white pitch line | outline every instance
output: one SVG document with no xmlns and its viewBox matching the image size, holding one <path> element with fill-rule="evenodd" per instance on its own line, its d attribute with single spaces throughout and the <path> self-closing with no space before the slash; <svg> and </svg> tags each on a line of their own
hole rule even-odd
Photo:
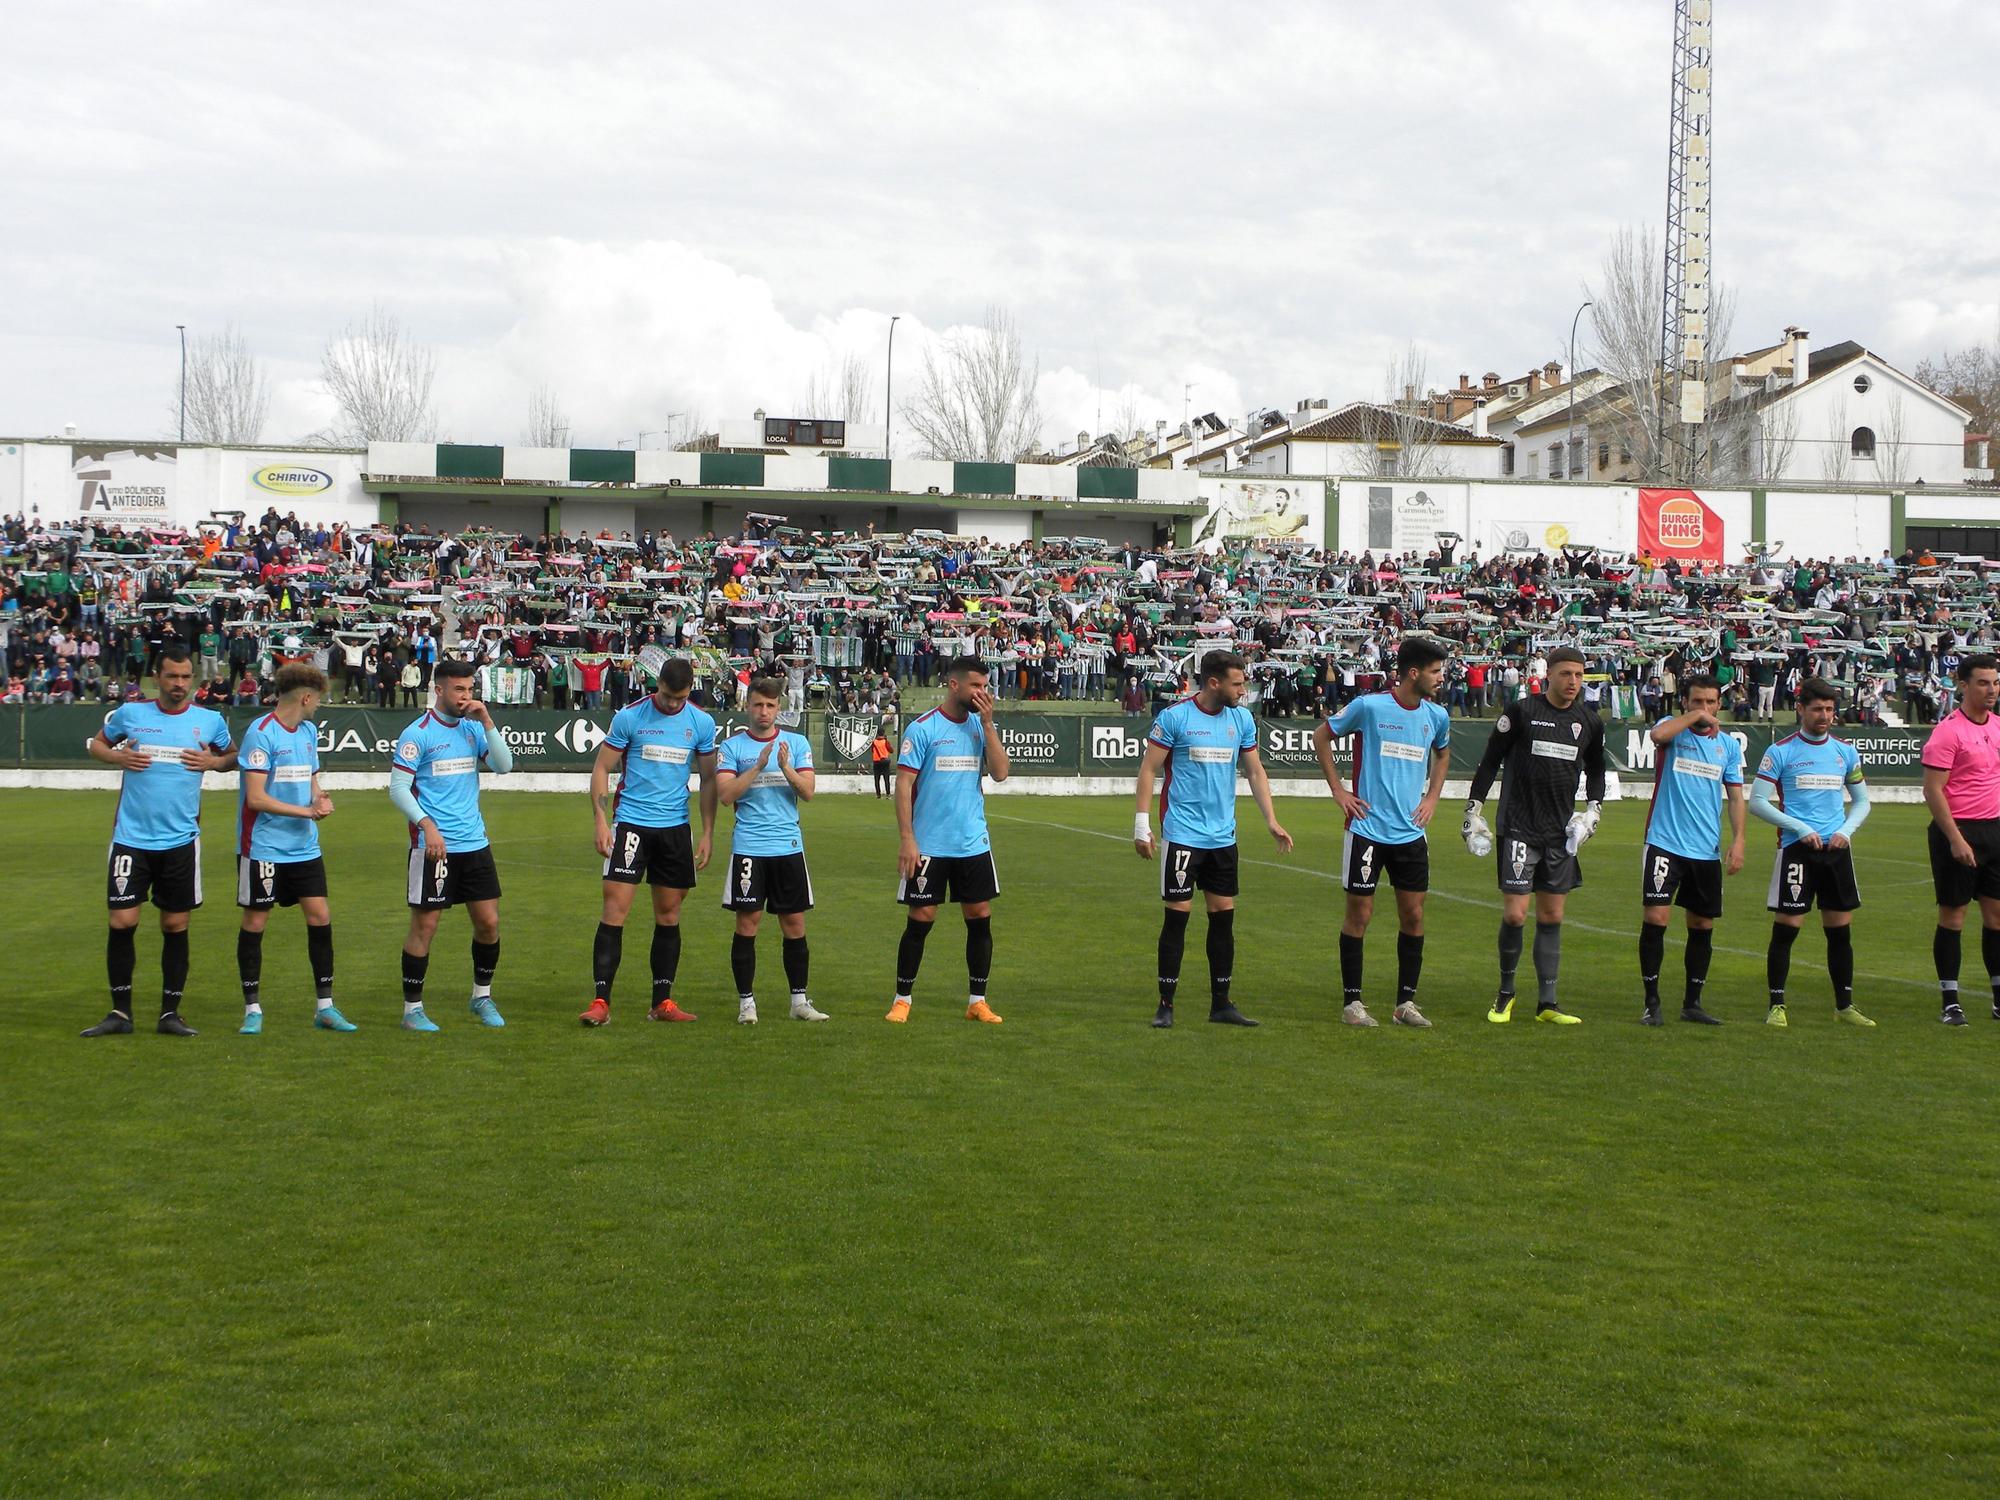
<svg viewBox="0 0 2000 1500">
<path fill-rule="evenodd" d="M 1131 840 L 1120 835 L 1071 825 L 1007 814 L 988 812 L 989 818 L 1055 829 L 1129 844 Z M 1338 874 L 1300 865 L 1239 856 L 1239 864 L 1250 864 L 1337 882 Z M 1432 887 L 1428 895 L 1435 898 L 1496 911 L 1501 910 L 1499 902 L 1466 896 Z M 1604 936 L 1636 938 L 1636 931 L 1610 928 L 1566 917 L 1563 925 Z M 1913 981 L 1902 977 L 1871 974 L 1857 971 L 1856 978 L 1931 991 L 1936 988 L 1935 982 Z M 1750 958 L 1765 958 L 1765 952 L 1728 946 L 1712 944 L 1712 951 Z M 1825 972 L 1825 965 L 1801 956 L 1794 958 L 1794 965 Z M 1668 934 L 1680 940 L 1670 926 Z"/>
</svg>

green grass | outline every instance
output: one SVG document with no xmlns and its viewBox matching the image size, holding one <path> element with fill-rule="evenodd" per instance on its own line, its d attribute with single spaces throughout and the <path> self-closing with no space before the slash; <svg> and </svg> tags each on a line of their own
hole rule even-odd
<svg viewBox="0 0 2000 1500">
<path fill-rule="evenodd" d="M 815 996 L 836 1019 L 816 1028 L 784 1021 L 775 932 L 763 939 L 764 1025 L 733 1026 L 725 924 L 709 878 L 690 909 L 680 991 L 699 1026 L 644 1023 L 644 928 L 634 927 L 610 1029 L 580 1030 L 598 881 L 581 797 L 488 795 L 503 879 L 502 1033 L 469 1023 L 465 921 L 448 915 L 432 966 L 436 1038 L 397 1029 L 403 835 L 381 793 L 346 793 L 326 826 L 346 1038 L 311 1031 L 299 918 L 278 913 L 266 945 L 267 1035 L 237 1038 L 227 835 L 212 831 L 187 1010 L 202 1038 L 75 1039 L 102 1011 L 102 864 L 110 794 L 0 792 L 6 959 L 0 1045 L 0 1492 L 15 1494 L 1362 1494 L 1992 1495 L 2000 1481 L 1992 1090 L 2000 1033 L 1979 1002 L 1966 1032 L 1936 1026 L 1920 808 L 1881 807 L 1861 837 L 1860 1000 L 1880 1029 L 1835 1027 L 1815 932 L 1798 944 L 1791 1030 L 1761 1027 L 1766 841 L 1731 885 L 1709 1000 L 1727 1027 L 1635 1027 L 1636 807 L 1608 815 L 1566 938 L 1566 994 L 1586 1026 L 1486 1025 L 1495 919 L 1490 874 L 1440 834 L 1425 992 L 1434 1032 L 1341 1028 L 1331 1003 L 1336 815 L 1325 802 L 1280 804 L 1301 849 L 1288 860 L 1248 829 L 1236 993 L 1261 1030 L 1196 1025 L 1206 972 L 1196 917 L 1180 1028 L 1151 1032 L 1155 874 L 1130 854 L 1125 800 L 997 799 L 996 1029 L 964 1023 L 956 919 L 935 933 L 910 1026 L 882 1025 L 900 915 L 889 901 L 895 840 L 883 802 L 831 797 L 810 808 Z M 1371 997 L 1386 1000 L 1394 942 L 1382 923 L 1370 941 Z M 153 1012 L 157 936 L 141 934 L 141 1019 Z M 234 798 L 211 799 L 209 828 L 228 829 Z"/>
</svg>

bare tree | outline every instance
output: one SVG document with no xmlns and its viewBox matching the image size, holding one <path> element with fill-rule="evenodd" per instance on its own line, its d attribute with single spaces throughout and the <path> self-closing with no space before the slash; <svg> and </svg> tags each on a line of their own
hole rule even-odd
<svg viewBox="0 0 2000 1500">
<path fill-rule="evenodd" d="M 1798 412 L 1795 403 L 1787 400 L 1760 400 L 1761 390 L 1721 401 L 1711 407 L 1708 477 L 1713 481 L 1759 485 L 1783 481 L 1788 475 L 1798 439 Z"/>
<path fill-rule="evenodd" d="M 1883 413 L 1881 431 L 1877 434 L 1875 451 L 1876 475 L 1879 480 L 1891 485 L 1902 485 L 1910 479 L 1913 466 L 1912 444 L 1909 439 L 1906 408 L 1900 395 L 1891 395 Z"/>
<path fill-rule="evenodd" d="M 232 324 L 216 335 L 196 339 L 190 346 L 185 379 L 185 436 L 189 442 L 231 445 L 255 444 L 261 439 L 267 417 L 270 395 L 268 380 L 237 328 Z M 177 419 L 182 403 L 182 392 L 177 389 L 174 404 Z"/>
<path fill-rule="evenodd" d="M 434 352 L 411 343 L 400 320 L 377 303 L 359 323 L 351 323 L 323 347 L 321 376 L 338 410 L 331 438 L 356 447 L 371 441 L 429 441 L 436 435 L 436 419 L 431 392 L 435 368 Z"/>
<path fill-rule="evenodd" d="M 872 395 L 875 383 L 871 370 L 857 355 L 850 352 L 837 361 L 828 360 L 811 376 L 801 400 L 802 416 L 818 419 L 835 419 L 854 424 L 866 423 L 873 416 Z"/>
<path fill-rule="evenodd" d="M 1824 479 L 1831 483 L 1847 483 L 1851 476 L 1851 455 L 1846 402 L 1842 399 L 1834 402 L 1829 411 L 1828 430 L 1821 452 L 1821 472 Z"/>
<path fill-rule="evenodd" d="M 520 435 L 525 446 L 545 448 L 560 448 L 569 446 L 571 425 L 569 417 L 563 412 L 554 387 L 542 382 L 530 391 L 527 421 Z"/>
<path fill-rule="evenodd" d="M 958 461 L 1011 462 L 1038 446 L 1042 421 L 1036 390 L 1040 365 L 1027 362 L 1018 332 L 1006 310 L 991 306 L 980 329 L 955 331 L 927 350 L 917 394 L 900 409 L 927 457 Z"/>
<path fill-rule="evenodd" d="M 1660 410 L 1667 382 L 1660 358 L 1665 265 L 1657 236 L 1650 227 L 1627 227 L 1618 230 L 1601 266 L 1599 282 L 1584 289 L 1592 304 L 1589 360 L 1612 379 L 1616 393 L 1603 407 L 1624 448 L 1631 452 L 1639 480 L 1689 482 L 1706 476 L 1718 433 L 1683 447 L 1677 430 L 1661 431 Z M 1709 356 L 1699 376 L 1712 391 L 1719 371 L 1727 367 L 1726 350 L 1733 331 L 1735 296 L 1730 288 L 1713 285 L 1704 343 Z M 1726 447 L 1737 447 L 1724 432 L 1720 437 Z"/>
<path fill-rule="evenodd" d="M 1368 423 L 1375 435 L 1375 449 L 1357 454 L 1351 464 L 1362 474 L 1406 478 L 1430 478 L 1456 473 L 1449 455 L 1440 440 L 1447 430 L 1443 424 L 1425 414 L 1429 387 L 1427 359 L 1413 342 L 1385 370 L 1385 402 L 1375 409 Z"/>
<path fill-rule="evenodd" d="M 1974 345 L 1964 349 L 1944 351 L 1939 357 L 1922 360 L 1913 372 L 1917 381 L 1969 411 L 1973 430 L 1989 434 L 2000 433 L 2000 326 L 1990 345 Z"/>
</svg>

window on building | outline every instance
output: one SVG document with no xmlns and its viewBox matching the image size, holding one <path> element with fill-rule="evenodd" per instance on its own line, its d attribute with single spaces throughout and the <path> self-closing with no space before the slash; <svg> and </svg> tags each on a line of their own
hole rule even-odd
<svg viewBox="0 0 2000 1500">
<path fill-rule="evenodd" d="M 1540 477 L 1540 453 L 1531 451 L 1526 455 L 1527 469 L 1526 477 L 1535 478 Z"/>
<path fill-rule="evenodd" d="M 1619 449 L 1619 460 L 1621 464 L 1629 464 L 1634 460 L 1629 442 L 1621 441 Z"/>
<path fill-rule="evenodd" d="M 1875 458 L 1875 436 L 1871 428 L 1863 426 L 1854 429 L 1851 440 L 1851 456 L 1855 458 L 1871 459 Z"/>
<path fill-rule="evenodd" d="M 1597 466 L 1600 471 L 1607 470 L 1610 464 L 1610 444 L 1602 441 L 1598 446 Z"/>
<path fill-rule="evenodd" d="M 1574 476 L 1582 476 L 1585 468 L 1585 438 L 1575 438 L 1571 440 L 1568 461 L 1569 472 Z"/>
<path fill-rule="evenodd" d="M 1853 382 L 1853 387 L 1857 394 L 1866 395 L 1872 387 L 1872 381 L 1866 373 L 1861 373 L 1856 376 Z"/>
<path fill-rule="evenodd" d="M 1553 479 L 1564 479 L 1563 454 L 1563 445 L 1559 443 L 1550 446 L 1548 450 L 1548 465 L 1549 477 Z"/>
<path fill-rule="evenodd" d="M 1515 452 L 1514 447 L 1510 444 L 1502 447 L 1500 454 L 1500 472 L 1503 477 L 1511 477 L 1515 472 Z"/>
</svg>

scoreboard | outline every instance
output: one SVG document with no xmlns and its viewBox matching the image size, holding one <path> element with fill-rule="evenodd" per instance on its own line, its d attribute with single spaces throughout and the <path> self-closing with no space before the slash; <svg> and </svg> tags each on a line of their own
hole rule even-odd
<svg viewBox="0 0 2000 1500">
<path fill-rule="evenodd" d="M 764 446 L 785 447 L 845 447 L 845 420 L 802 419 L 767 417 L 764 421 Z"/>
</svg>

